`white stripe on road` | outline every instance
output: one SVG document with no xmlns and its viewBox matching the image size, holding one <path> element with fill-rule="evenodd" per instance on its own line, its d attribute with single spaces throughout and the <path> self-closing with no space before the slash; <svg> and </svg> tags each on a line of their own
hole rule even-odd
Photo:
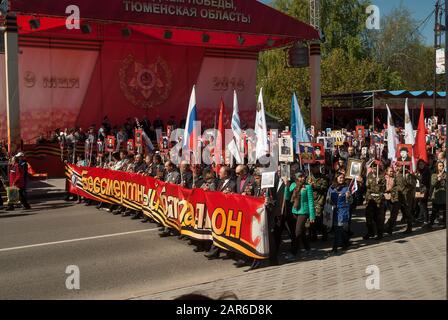
<svg viewBox="0 0 448 320">
<path fill-rule="evenodd" d="M 37 244 L 23 246 L 15 247 L 0 249 L 0 252 L 4 252 L 9 251 L 30 248 L 39 247 L 52 245 L 69 243 L 76 242 L 91 240 L 106 238 L 127 235 L 148 232 L 160 229 L 158 228 L 152 228 L 154 229 L 141 230 L 119 233 L 105 235 L 83 238 L 82 238 L 67 240 L 52 242 Z"/>
</svg>

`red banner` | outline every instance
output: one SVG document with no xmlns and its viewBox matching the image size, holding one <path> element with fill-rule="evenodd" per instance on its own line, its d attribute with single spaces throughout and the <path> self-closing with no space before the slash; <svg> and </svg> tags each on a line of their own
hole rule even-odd
<svg viewBox="0 0 448 320">
<path fill-rule="evenodd" d="M 186 189 L 175 185 L 162 182 L 151 177 L 141 175 L 103 169 L 79 167 L 68 164 L 66 173 L 70 183 L 70 192 L 91 199 L 107 203 L 120 205 L 130 209 L 141 211 L 146 215 L 167 227 L 177 230 L 182 234 L 198 240 L 212 240 L 214 244 L 226 250 L 237 252 L 252 258 L 263 259 L 268 258 L 268 250 L 267 221 L 264 206 L 264 199 L 237 195 L 228 195 L 218 192 L 211 192 L 200 189 Z"/>
</svg>

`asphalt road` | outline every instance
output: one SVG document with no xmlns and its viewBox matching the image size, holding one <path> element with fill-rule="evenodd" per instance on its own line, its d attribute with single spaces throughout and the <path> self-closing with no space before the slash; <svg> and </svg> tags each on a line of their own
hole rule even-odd
<svg viewBox="0 0 448 320">
<path fill-rule="evenodd" d="M 51 201 L 40 204 L 34 204 L 32 212 L 18 210 L 13 214 L 0 211 L 0 299 L 126 299 L 216 280 L 234 275 L 241 275 L 243 271 L 234 267 L 231 260 L 217 260 L 209 261 L 200 253 L 193 252 L 191 247 L 176 237 L 162 238 L 158 236 L 157 226 L 153 224 L 144 224 L 137 220 L 132 220 L 101 211 L 94 208 L 61 201 Z M 80 290 L 70 290 L 66 288 L 66 280 L 70 275 L 65 273 L 67 267 L 72 265 L 79 267 L 80 275 Z"/>
</svg>

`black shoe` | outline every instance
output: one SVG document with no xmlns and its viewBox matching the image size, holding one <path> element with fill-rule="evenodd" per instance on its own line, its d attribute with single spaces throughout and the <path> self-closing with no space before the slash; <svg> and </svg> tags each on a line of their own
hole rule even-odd
<svg viewBox="0 0 448 320">
<path fill-rule="evenodd" d="M 337 254 L 338 253 L 338 249 L 334 247 L 333 248 L 330 252 L 332 254 Z"/>
<path fill-rule="evenodd" d="M 6 211 L 13 211 L 16 209 L 13 207 L 9 207 L 4 210 Z"/>
<path fill-rule="evenodd" d="M 145 223 L 150 222 L 150 219 L 147 217 L 145 217 L 141 222 L 141 223 Z"/>
<path fill-rule="evenodd" d="M 411 234 L 412 233 L 412 229 L 407 229 L 402 233 L 405 234 Z"/>
<path fill-rule="evenodd" d="M 363 235 L 363 239 L 366 240 L 367 240 L 373 237 L 373 235 L 367 234 L 364 236 Z"/>
<path fill-rule="evenodd" d="M 379 241 L 383 239 L 383 235 L 377 235 L 375 238 L 375 240 Z"/>
<path fill-rule="evenodd" d="M 250 271 L 255 270 L 261 267 L 261 261 L 257 260 L 255 260 L 252 264 L 250 268 L 246 271 Z"/>
<path fill-rule="evenodd" d="M 111 213 L 114 215 L 120 215 L 121 213 L 121 211 L 120 210 L 116 210 Z"/>
<path fill-rule="evenodd" d="M 205 250 L 205 249 L 198 247 L 197 247 L 192 250 L 195 252 L 204 252 Z"/>
<path fill-rule="evenodd" d="M 25 207 L 22 209 L 27 211 L 33 209 L 29 206 Z"/>
<path fill-rule="evenodd" d="M 234 264 L 237 268 L 239 268 L 243 267 L 247 265 L 247 261 L 241 259 L 234 263 Z"/>
<path fill-rule="evenodd" d="M 164 231 L 161 233 L 159 233 L 159 237 L 164 238 L 164 237 L 168 237 L 170 236 L 170 232 L 168 231 Z"/>
<path fill-rule="evenodd" d="M 278 259 L 271 259 L 273 260 L 269 260 L 270 266 L 278 266 L 279 264 L 279 263 Z"/>
<path fill-rule="evenodd" d="M 350 242 L 349 240 L 347 243 L 343 245 L 342 249 L 344 250 L 348 250 L 348 249 L 352 244 L 351 240 Z"/>
<path fill-rule="evenodd" d="M 219 253 L 210 253 L 203 255 L 210 260 L 218 259 L 219 257 Z"/>
<path fill-rule="evenodd" d="M 140 219 L 139 214 L 134 214 L 131 219 L 132 220 L 136 220 Z"/>
<path fill-rule="evenodd" d="M 229 260 L 234 258 L 234 254 L 230 252 L 228 252 L 223 258 L 223 260 Z"/>
</svg>

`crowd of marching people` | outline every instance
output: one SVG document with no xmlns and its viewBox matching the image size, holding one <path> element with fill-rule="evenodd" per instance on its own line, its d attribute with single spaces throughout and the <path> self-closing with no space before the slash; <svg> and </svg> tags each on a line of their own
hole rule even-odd
<svg viewBox="0 0 448 320">
<path fill-rule="evenodd" d="M 332 254 L 349 249 L 354 235 L 352 220 L 356 210 L 363 210 L 365 217 L 365 231 L 362 235 L 364 240 L 374 239 L 378 241 L 397 232 L 399 224 L 405 224 L 404 234 L 410 234 L 418 228 L 430 230 L 436 226 L 446 228 L 446 152 L 445 135 L 441 130 L 428 127 L 428 135 L 435 135 L 435 142 L 427 145 L 428 161 L 418 160 L 415 169 L 388 159 L 387 146 L 380 152 L 369 152 L 372 141 L 367 133 L 364 140 L 346 139 L 339 145 L 332 146 L 326 153 L 325 159 L 305 166 L 298 160 L 290 164 L 289 179 L 278 170 L 274 188 L 262 189 L 261 180 L 265 165 L 238 165 L 217 167 L 213 165 L 190 165 L 183 160 L 178 167 L 163 153 L 149 149 L 144 153 L 128 152 L 122 148 L 108 155 L 99 155 L 91 159 L 79 154 L 74 162 L 69 156 L 68 161 L 82 167 L 89 166 L 139 174 L 187 188 L 200 188 L 211 191 L 260 197 L 264 197 L 268 216 L 270 263 L 277 264 L 284 236 L 288 235 L 290 242 L 286 259 L 295 259 L 310 251 L 313 243 L 319 240 L 326 242 L 332 238 Z M 131 136 L 136 126 L 142 127 L 146 135 L 153 137 L 154 126 L 146 119 L 132 123 L 128 120 L 125 125 L 114 132 L 106 120 L 97 133 L 92 127 L 80 138 L 97 140 L 110 134 Z M 141 212 L 116 205 L 93 201 L 68 194 L 66 199 L 81 202 L 113 214 L 140 220 L 144 223 L 155 222 Z M 177 236 L 189 242 L 196 252 L 204 252 L 207 259 L 218 259 L 223 252 L 210 241 L 200 241 L 178 234 L 175 230 L 159 225 L 161 237 Z M 252 269 L 258 268 L 263 262 L 226 252 L 226 256 L 235 259 L 238 267 L 248 266 Z M 359 179 L 347 179 L 348 164 L 352 159 L 360 160 L 362 164 Z M 358 135 L 356 131 L 344 131 L 346 137 Z M 331 226 L 323 217 L 331 212 Z M 84 130 L 76 130 L 69 134 L 78 133 Z"/>
</svg>

